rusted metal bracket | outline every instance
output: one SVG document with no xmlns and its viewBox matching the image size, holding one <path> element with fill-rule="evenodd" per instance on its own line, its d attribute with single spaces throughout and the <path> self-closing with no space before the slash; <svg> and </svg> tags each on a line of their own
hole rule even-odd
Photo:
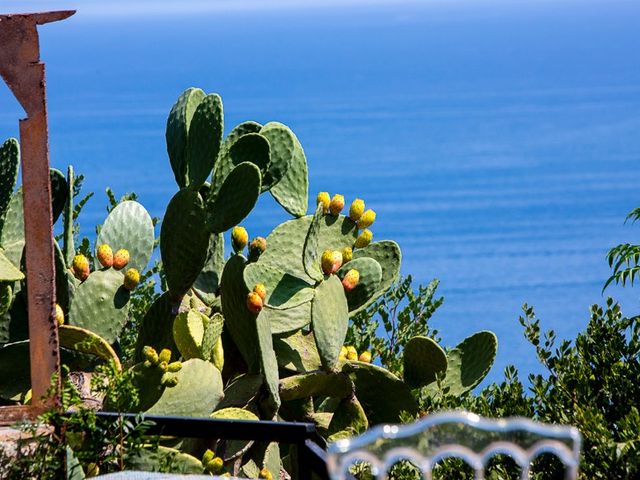
<svg viewBox="0 0 640 480">
<path fill-rule="evenodd" d="M 60 361 L 57 325 L 55 321 L 55 279 L 49 163 L 48 131 L 44 64 L 40 62 L 39 40 L 37 26 L 65 19 L 73 15 L 75 10 L 25 14 L 0 15 L 0 74 L 26 112 L 27 118 L 20 120 L 20 138 L 26 249 L 26 274 L 28 286 L 27 296 L 29 328 L 32 405 L 24 410 L 24 417 L 28 417 L 55 401 L 57 394 L 45 401 L 41 400 L 49 390 L 53 374 L 57 374 L 57 391 L 60 387 Z M 21 410 L 11 406 L 6 412 L 6 420 L 14 420 Z M 5 416 L 0 408 L 0 422 Z"/>
</svg>

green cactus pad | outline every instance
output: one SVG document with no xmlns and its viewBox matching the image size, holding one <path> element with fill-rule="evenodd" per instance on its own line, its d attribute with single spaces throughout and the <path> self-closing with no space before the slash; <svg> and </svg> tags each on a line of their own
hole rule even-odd
<svg viewBox="0 0 640 480">
<path fill-rule="evenodd" d="M 168 287 L 174 298 L 179 298 L 186 294 L 200 273 L 205 264 L 209 245 L 210 236 L 205 227 L 204 205 L 198 192 L 188 189 L 182 189 L 174 195 L 167 207 L 161 227 L 160 240 L 161 257 Z"/>
<path fill-rule="evenodd" d="M 63 211 L 69 194 L 69 187 L 66 179 L 63 173 L 57 169 L 51 168 L 50 171 L 51 193 L 52 205 L 52 222 L 55 223 Z"/>
<path fill-rule="evenodd" d="M 234 379 L 224 390 L 224 399 L 219 403 L 218 408 L 220 409 L 232 407 L 241 408 L 247 407 L 254 402 L 264 381 L 264 377 L 259 374 L 244 374 Z"/>
<path fill-rule="evenodd" d="M 440 347 L 436 341 L 428 337 L 421 336 L 417 336 L 410 339 L 403 351 L 404 379 L 405 383 L 411 388 L 417 388 L 428 385 L 436 380 L 436 373 L 447 371 L 447 357 L 445 351 Z"/>
<path fill-rule="evenodd" d="M 13 299 L 13 282 L 8 282 L 0 281 L 0 329 L 3 330 L 0 336 L 0 343 L 7 343 L 4 339 L 8 333 L 8 323 L 10 322 L 5 322 L 4 315 L 8 313 Z M 7 328 L 5 330 L 5 324 Z"/>
<path fill-rule="evenodd" d="M 231 407 L 217 410 L 210 415 L 210 418 L 217 419 L 223 419 L 247 421 L 259 421 L 259 417 L 252 412 L 248 410 L 240 408 Z M 225 463 L 233 460 L 244 454 L 253 443 L 253 441 L 235 440 L 231 440 L 223 442 L 224 446 L 223 448 L 224 454 L 222 457 Z M 218 445 L 217 451 L 220 447 Z"/>
<path fill-rule="evenodd" d="M 294 307 L 286 309 L 276 309 L 265 306 L 262 312 L 263 315 L 268 316 L 271 326 L 273 334 L 281 334 L 296 331 L 309 325 L 311 321 L 311 300 Z"/>
<path fill-rule="evenodd" d="M 54 257 L 56 289 L 56 303 L 58 303 L 65 312 L 69 310 L 70 305 L 75 289 L 75 283 L 73 275 L 69 271 L 66 265 L 63 253 L 57 242 L 54 241 Z"/>
<path fill-rule="evenodd" d="M 321 368 L 321 363 L 314 336 L 312 332 L 303 333 L 301 330 L 285 336 L 274 336 L 273 343 L 279 367 L 285 370 L 291 371 L 299 373 L 304 373 L 317 370 Z"/>
<path fill-rule="evenodd" d="M 24 236 L 24 224 L 23 201 L 22 188 L 20 187 L 11 197 L 5 217 L 0 239 L 0 246 L 4 249 L 4 253 L 7 259 L 15 266 L 20 265 L 22 255 L 25 243 Z"/>
<path fill-rule="evenodd" d="M 306 274 L 303 262 L 303 252 L 306 238 L 313 216 L 306 216 L 285 222 L 276 227 L 267 238 L 267 249 L 259 258 L 258 263 L 268 264 L 272 267 L 301 279 L 311 284 L 315 283 L 313 279 Z M 321 223 L 318 244 L 318 250 L 320 254 L 325 250 L 341 250 L 345 247 L 353 245 L 357 235 L 357 225 L 347 217 L 325 215 Z"/>
<path fill-rule="evenodd" d="M 338 277 L 342 279 L 350 269 L 354 269 L 358 271 L 360 275 L 359 282 L 353 290 L 345 293 L 348 302 L 350 314 L 352 315 L 365 308 L 371 303 L 377 291 L 379 291 L 383 273 L 380 264 L 372 258 L 366 257 L 362 257 L 351 261 L 341 267 L 337 273 Z"/>
<path fill-rule="evenodd" d="M 203 474 L 204 469 L 201 461 L 190 455 L 173 448 L 162 446 L 151 446 L 147 449 L 135 449 L 133 453 L 126 454 L 125 461 L 126 469 L 135 471 L 146 472 L 170 471 L 175 474 L 194 475 Z"/>
<path fill-rule="evenodd" d="M 273 346 L 273 342 L 272 331 L 268 315 L 264 314 L 264 309 L 258 316 L 256 320 L 256 327 L 259 349 L 261 371 L 265 379 L 265 384 L 267 388 L 268 397 L 263 406 L 266 407 L 268 417 L 275 415 L 278 410 L 280 405 L 279 386 L 279 375 L 277 358 Z"/>
<path fill-rule="evenodd" d="M 244 256 L 238 254 L 230 257 L 223 270 L 221 288 L 222 310 L 226 323 L 226 328 L 241 354 L 251 373 L 256 373 L 260 371 L 259 353 L 259 344 L 256 326 L 256 316 L 247 309 L 246 301 L 249 291 L 245 285 L 243 277 L 246 261 Z"/>
<path fill-rule="evenodd" d="M 365 432 L 369 426 L 365 411 L 355 395 L 342 399 L 335 411 L 328 428 L 328 434 L 331 435 L 343 431 L 349 431 L 354 435 Z"/>
<path fill-rule="evenodd" d="M 215 303 L 219 288 L 221 274 L 224 267 L 224 238 L 222 234 L 214 234 L 210 236 L 205 263 L 201 270 L 192 287 L 198 296 L 210 307 Z"/>
<path fill-rule="evenodd" d="M 416 401 L 407 385 L 386 369 L 367 363 L 353 361 L 344 363 L 342 371 L 349 374 L 355 386 L 355 393 L 365 411 L 371 425 L 383 423 L 400 423 L 402 412 L 407 412 L 411 415 L 417 415 L 418 407 Z"/>
<path fill-rule="evenodd" d="M 178 305 L 172 298 L 170 292 L 165 292 L 152 304 L 143 318 L 137 338 L 135 352 L 135 361 L 140 362 L 144 360 L 143 351 L 144 346 L 150 346 L 156 349 L 158 352 L 165 348 L 175 352 L 177 348 L 173 338 L 173 323 L 178 311 Z"/>
<path fill-rule="evenodd" d="M 68 315 L 70 324 L 87 329 L 104 338 L 107 342 L 112 343 L 116 341 L 128 319 L 130 292 L 123 287 L 123 281 L 124 277 L 122 273 L 113 269 L 93 271 L 88 279 L 80 284 L 76 290 Z"/>
<path fill-rule="evenodd" d="M 0 148 L 0 237 L 3 228 L 4 218 L 8 208 L 11 197 L 17 182 L 20 159 L 20 150 L 18 142 L 15 138 L 10 138 L 4 142 Z"/>
<path fill-rule="evenodd" d="M 0 398 L 9 400 L 20 401 L 31 387 L 29 345 L 29 340 L 19 342 L 6 344 L 0 350 Z"/>
<path fill-rule="evenodd" d="M 227 176 L 235 165 L 245 162 L 249 162 L 254 164 L 260 169 L 263 179 L 269 165 L 270 159 L 270 149 L 269 142 L 266 137 L 258 133 L 249 133 L 237 139 L 235 143 L 230 146 L 228 160 L 231 164 L 228 168 Z"/>
<path fill-rule="evenodd" d="M 270 188 L 270 192 L 274 198 L 287 212 L 296 217 L 301 217 L 306 214 L 308 206 L 308 174 L 307 163 L 303 148 L 298 139 L 294 136 L 294 156 L 285 174 L 279 182 Z"/>
<path fill-rule="evenodd" d="M 294 157 L 296 147 L 293 133 L 287 126 L 277 122 L 269 122 L 260 129 L 260 134 L 267 138 L 270 148 L 270 162 L 268 170 L 264 176 L 262 190 L 264 191 L 268 190 L 282 179 L 289 167 Z"/>
<path fill-rule="evenodd" d="M 317 283 L 324 279 L 324 275 L 320 263 L 320 259 L 323 253 L 318 250 L 319 238 L 322 222 L 325 217 L 323 204 L 318 204 L 306 236 L 303 251 L 303 263 L 306 274 Z"/>
<path fill-rule="evenodd" d="M 195 310 L 190 310 L 187 312 L 183 312 L 176 316 L 173 325 L 173 333 L 175 343 L 182 356 L 185 360 L 196 358 L 204 359 L 202 353 L 202 345 L 205 329 L 205 324 L 209 319 L 203 314 Z"/>
<path fill-rule="evenodd" d="M 17 342 L 28 339 L 29 335 L 28 328 L 28 322 L 27 303 L 24 290 L 18 291 L 16 287 L 13 292 L 11 305 L 8 312 L 0 317 L 0 343 L 4 343 Z M 18 283 L 13 286 L 17 287 Z"/>
<path fill-rule="evenodd" d="M 61 325 L 58 330 L 60 346 L 72 350 L 96 356 L 107 361 L 113 361 L 119 372 L 122 368 L 119 358 L 111 346 L 106 340 L 92 332 L 82 328 L 69 325 Z"/>
<path fill-rule="evenodd" d="M 66 265 L 70 266 L 75 255 L 74 234 L 74 220 L 73 216 L 74 212 L 74 188 L 75 180 L 73 168 L 72 166 L 68 166 L 67 173 L 67 185 L 68 189 L 67 196 L 63 211 L 63 256 Z"/>
<path fill-rule="evenodd" d="M 219 419 L 230 419 L 239 420 L 254 421 L 258 421 L 259 419 L 254 413 L 248 410 L 242 408 L 230 407 L 226 407 L 228 408 L 219 409 L 213 412 L 210 416 L 210 418 Z"/>
<path fill-rule="evenodd" d="M 211 233 L 221 233 L 238 224 L 249 214 L 254 207 L 260 193 L 261 177 L 260 170 L 253 163 L 245 162 L 236 166 L 225 179 L 214 199 L 206 203 L 207 227 Z"/>
<path fill-rule="evenodd" d="M 349 318 L 348 306 L 340 279 L 333 274 L 316 288 L 316 294 L 311 306 L 312 320 L 312 325 L 319 353 L 323 367 L 327 369 L 333 369 L 337 363 L 339 354 L 346 336 Z"/>
<path fill-rule="evenodd" d="M 135 268 L 142 273 L 146 268 L 153 251 L 154 243 L 154 229 L 151 217 L 143 206 L 135 201 L 123 201 L 111 211 L 101 229 L 96 241 L 96 251 L 102 244 L 108 244 L 112 249 L 114 253 L 121 248 L 129 251 L 130 259 L 127 268 Z"/>
<path fill-rule="evenodd" d="M 396 282 L 400 275 L 400 270 L 402 257 L 400 247 L 396 242 L 387 240 L 377 242 L 373 242 L 363 249 L 356 249 L 353 254 L 354 259 L 365 257 L 370 257 L 377 261 L 380 265 L 382 269 L 382 280 L 378 289 L 372 297 L 371 301 L 376 299 L 390 288 L 392 284 Z"/>
<path fill-rule="evenodd" d="M 205 97 L 205 93 L 201 89 L 195 88 L 189 88 L 182 93 L 172 108 L 167 121 L 166 132 L 166 137 L 167 149 L 176 181 L 179 187 L 182 188 L 186 186 L 187 174 L 187 156 L 188 134 L 191 122 L 198 106 Z"/>
<path fill-rule="evenodd" d="M 447 358 L 448 364 L 442 388 L 448 388 L 450 395 L 459 396 L 475 388 L 486 376 L 494 363 L 497 351 L 497 338 L 493 332 L 487 331 L 480 331 L 468 337 L 455 348 L 448 352 Z"/>
<path fill-rule="evenodd" d="M 24 279 L 24 274 L 13 265 L 5 255 L 1 249 L 0 251 L 0 281 L 5 282 L 11 282 L 18 281 Z"/>
<path fill-rule="evenodd" d="M 311 285 L 299 278 L 279 270 L 267 263 L 257 262 L 247 264 L 244 273 L 244 278 L 247 288 L 252 290 L 254 286 L 260 283 L 264 284 L 267 291 L 265 302 L 269 307 L 280 310 L 289 309 L 310 301 L 314 295 L 314 290 Z"/>
<path fill-rule="evenodd" d="M 165 388 L 158 402 L 146 412 L 150 414 L 195 417 L 204 417 L 213 412 L 223 396 L 223 387 L 222 378 L 219 370 L 209 362 L 194 358 L 182 363 L 182 369 L 176 373 L 178 382 L 176 386 L 169 388 Z"/>
<path fill-rule="evenodd" d="M 222 141 L 224 123 L 223 106 L 220 96 L 216 94 L 209 94 L 201 100 L 194 113 L 190 123 L 187 141 L 187 176 L 190 188 L 197 190 L 207 179 L 212 172 L 219 152 Z"/>
<path fill-rule="evenodd" d="M 280 381 L 280 393 L 282 401 L 288 401 L 318 396 L 334 397 L 343 398 L 349 396 L 353 393 L 353 385 L 349 377 L 341 373 L 311 372 L 292 376 L 285 378 Z"/>
</svg>

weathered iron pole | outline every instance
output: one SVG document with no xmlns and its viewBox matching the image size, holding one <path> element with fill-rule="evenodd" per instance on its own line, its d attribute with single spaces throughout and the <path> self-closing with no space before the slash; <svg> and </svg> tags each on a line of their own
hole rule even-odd
<svg viewBox="0 0 640 480">
<path fill-rule="evenodd" d="M 52 375 L 57 374 L 57 391 L 60 385 L 60 360 L 57 325 L 55 321 L 55 278 L 51 200 L 47 114 L 44 64 L 40 62 L 39 39 L 36 26 L 65 19 L 74 14 L 74 10 L 28 14 L 0 15 L 0 74 L 26 112 L 27 118 L 20 120 L 20 137 L 25 227 L 27 296 L 30 348 L 30 367 L 32 394 L 32 406 L 37 409 L 45 406 L 54 399 L 42 402 L 51 385 Z"/>
</svg>

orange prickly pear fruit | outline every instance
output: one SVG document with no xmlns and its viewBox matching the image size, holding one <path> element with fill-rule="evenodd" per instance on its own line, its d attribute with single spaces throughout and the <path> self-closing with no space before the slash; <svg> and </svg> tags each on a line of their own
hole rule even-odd
<svg viewBox="0 0 640 480">
<path fill-rule="evenodd" d="M 250 292 L 247 296 L 247 307 L 252 313 L 257 314 L 262 310 L 263 306 L 263 301 L 259 294 L 255 292 Z"/>
<path fill-rule="evenodd" d="M 102 244 L 97 250 L 97 258 L 99 262 L 102 266 L 106 268 L 110 268 L 113 264 L 114 258 L 113 252 L 110 246 L 106 244 Z"/>
<path fill-rule="evenodd" d="M 342 280 L 342 284 L 345 290 L 345 291 L 349 292 L 353 290 L 359 283 L 360 275 L 358 271 L 354 269 L 350 269 L 345 275 Z"/>
<path fill-rule="evenodd" d="M 361 353 L 358 359 L 359 359 L 359 361 L 366 363 L 371 363 L 372 355 L 369 351 L 366 351 Z"/>
<path fill-rule="evenodd" d="M 232 229 L 231 235 L 232 245 L 235 253 L 242 252 L 248 243 L 249 239 L 247 230 L 241 226 L 237 226 Z"/>
<path fill-rule="evenodd" d="M 249 245 L 249 250 L 251 255 L 259 256 L 266 251 L 267 245 L 266 238 L 258 236 L 253 239 Z"/>
<path fill-rule="evenodd" d="M 362 199 L 356 198 L 352 203 L 349 210 L 349 217 L 352 221 L 357 222 L 360 218 L 364 212 L 365 204 Z"/>
<path fill-rule="evenodd" d="M 331 215 L 338 216 L 344 207 L 345 203 L 344 196 L 339 194 L 335 194 L 331 200 L 329 206 L 329 210 Z"/>
<path fill-rule="evenodd" d="M 254 287 L 253 292 L 257 293 L 264 303 L 266 296 L 267 293 L 265 285 L 261 283 L 254 285 Z"/>
<path fill-rule="evenodd" d="M 357 248 L 364 248 L 369 245 L 373 238 L 373 233 L 368 229 L 364 229 L 359 235 L 356 239 L 354 246 Z"/>
<path fill-rule="evenodd" d="M 130 291 L 134 290 L 140 282 L 140 275 L 137 269 L 133 268 L 129 268 L 125 273 L 124 280 L 123 284 L 126 289 Z"/>
<path fill-rule="evenodd" d="M 112 265 L 114 269 L 119 270 L 123 269 L 129 262 L 130 256 L 128 250 L 124 249 L 120 249 L 114 254 L 113 261 Z"/>
<path fill-rule="evenodd" d="M 330 197 L 328 192 L 319 192 L 317 198 L 317 204 L 322 204 L 323 206 L 324 212 L 325 214 L 329 212 L 330 202 Z"/>
<path fill-rule="evenodd" d="M 64 313 L 62 309 L 59 304 L 55 303 L 55 319 L 58 325 L 60 326 L 64 324 Z"/>
<path fill-rule="evenodd" d="M 352 260 L 353 256 L 353 251 L 351 247 L 345 247 L 342 251 L 343 260 L 343 264 L 344 264 Z"/>
<path fill-rule="evenodd" d="M 90 273 L 90 269 L 89 262 L 86 256 L 79 254 L 74 257 L 72 264 L 72 269 L 75 277 L 83 281 L 87 279 Z"/>
<path fill-rule="evenodd" d="M 346 358 L 351 361 L 359 359 L 358 358 L 358 354 L 354 346 L 347 346 L 346 349 L 347 349 L 347 353 Z"/>
<path fill-rule="evenodd" d="M 362 214 L 357 223 L 358 227 L 362 229 L 367 228 L 373 224 L 376 218 L 376 214 L 374 210 L 370 209 L 368 209 Z"/>
<path fill-rule="evenodd" d="M 321 261 L 321 265 L 323 272 L 327 275 L 333 274 L 342 266 L 343 260 L 342 253 L 338 251 L 326 250 L 322 253 Z"/>
</svg>

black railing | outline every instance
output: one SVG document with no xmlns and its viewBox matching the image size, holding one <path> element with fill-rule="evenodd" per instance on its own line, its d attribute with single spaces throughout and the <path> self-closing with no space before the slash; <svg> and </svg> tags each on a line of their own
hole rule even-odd
<svg viewBox="0 0 640 480">
<path fill-rule="evenodd" d="M 297 465 L 296 480 L 311 480 L 313 474 L 324 480 L 329 480 L 326 464 L 325 441 L 318 433 L 314 425 L 309 423 L 258 421 L 180 417 L 129 414 L 125 413 L 97 412 L 98 418 L 109 421 L 115 421 L 121 418 L 134 422 L 142 418 L 151 424 L 145 431 L 150 435 L 163 435 L 187 438 L 204 438 L 234 440 L 247 440 L 282 443 L 291 445 L 296 448 Z"/>
</svg>

